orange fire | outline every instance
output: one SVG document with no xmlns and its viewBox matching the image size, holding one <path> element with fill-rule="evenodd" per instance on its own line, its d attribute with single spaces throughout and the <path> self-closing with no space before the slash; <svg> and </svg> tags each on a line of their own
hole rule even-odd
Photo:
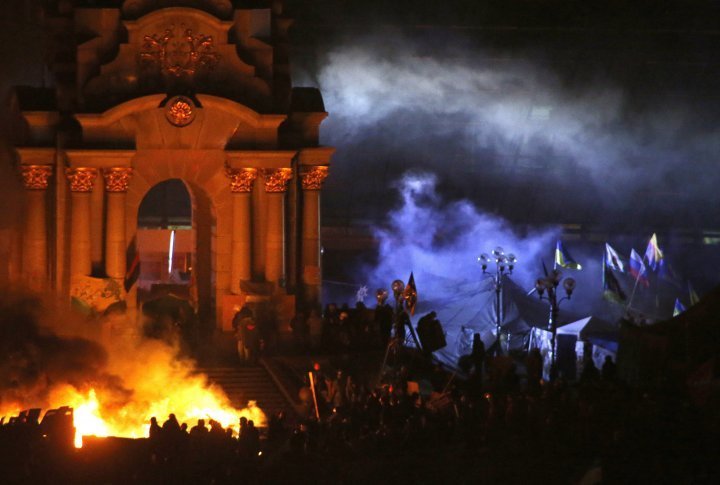
<svg viewBox="0 0 720 485">
<path fill-rule="evenodd" d="M 99 365 L 74 369 L 72 383 L 56 379 L 38 380 L 38 384 L 24 397 L 15 396 L 16 402 L 0 399 L 0 416 L 16 416 L 21 409 L 41 406 L 45 410 L 66 406 L 74 408 L 75 446 L 82 447 L 82 436 L 112 436 L 134 438 L 147 437 L 150 417 L 156 417 L 161 426 L 172 412 L 180 422 L 192 427 L 198 419 L 215 420 L 225 427 L 237 431 L 240 416 L 253 420 L 257 426 L 266 426 L 266 416 L 251 400 L 242 410 L 235 408 L 221 388 L 212 385 L 204 374 L 198 373 L 194 362 L 179 356 L 178 345 L 141 337 L 142 333 L 133 321 L 121 316 L 115 316 L 116 320 L 106 319 L 100 322 L 101 333 L 91 338 L 106 351 L 106 359 Z M 68 313 L 57 326 L 67 330 L 72 337 L 71 328 L 82 327 L 83 322 L 72 327 L 72 316 Z M 78 383 L 78 376 L 85 372 L 85 382 Z"/>
<path fill-rule="evenodd" d="M 178 388 L 168 389 L 165 399 L 153 403 L 131 401 L 122 405 L 104 405 L 94 387 L 83 393 L 69 385 L 63 385 L 53 390 L 50 400 L 50 407 L 69 406 L 74 408 L 75 446 L 80 449 L 83 445 L 83 436 L 94 436 L 103 437 L 112 436 L 134 438 L 147 437 L 150 417 L 156 416 L 160 424 L 173 412 L 180 422 L 186 422 L 190 427 L 199 419 L 218 421 L 223 427 L 232 429 L 237 432 L 239 417 L 245 417 L 261 426 L 266 425 L 266 418 L 262 410 L 251 400 L 245 409 L 235 409 L 229 403 L 227 398 L 222 392 L 210 387 L 201 386 L 203 380 L 199 377 Z M 0 414 L 7 416 L 18 415 L 20 407 L 5 408 Z"/>
</svg>

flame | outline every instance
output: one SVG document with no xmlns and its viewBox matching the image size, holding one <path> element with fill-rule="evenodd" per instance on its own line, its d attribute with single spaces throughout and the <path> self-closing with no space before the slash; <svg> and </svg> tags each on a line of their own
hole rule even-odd
<svg viewBox="0 0 720 485">
<path fill-rule="evenodd" d="M 82 448 L 84 436 L 106 437 L 111 436 L 133 438 L 147 437 L 150 418 L 156 416 L 160 425 L 173 412 L 179 421 L 191 427 L 199 419 L 214 420 L 237 433 L 240 417 L 245 417 L 260 426 L 266 426 L 266 416 L 254 401 L 249 401 L 247 407 L 240 409 L 234 408 L 222 391 L 206 383 L 204 376 L 190 376 L 165 389 L 159 389 L 166 395 L 161 399 L 153 402 L 132 399 L 125 403 L 117 404 L 112 402 L 112 397 L 105 389 L 92 387 L 84 393 L 70 385 L 62 385 L 53 389 L 49 398 L 49 409 L 67 405 L 74 409 L 75 447 Z M 14 405 L 4 405 L 0 410 L 0 416 L 16 416 L 21 410 L 23 406 Z"/>
<path fill-rule="evenodd" d="M 68 405 L 74 408 L 75 448 L 83 447 L 83 436 L 91 436 L 106 437 L 110 436 L 134 438 L 147 437 L 150 417 L 156 416 L 160 425 L 173 412 L 179 421 L 191 427 L 199 419 L 212 419 L 218 422 L 225 428 L 229 428 L 237 433 L 240 416 L 251 419 L 260 426 L 266 425 L 266 416 L 254 401 L 250 401 L 245 409 L 235 409 L 229 403 L 226 396 L 218 389 L 198 387 L 196 382 L 191 382 L 186 386 L 168 390 L 167 397 L 161 401 L 150 403 L 140 403 L 132 401 L 125 405 L 118 407 L 103 404 L 99 398 L 96 389 L 92 388 L 86 393 L 82 393 L 69 386 L 58 391 L 54 399 L 56 406 Z"/>
<path fill-rule="evenodd" d="M 264 412 L 251 400 L 245 408 L 235 408 L 221 388 L 212 385 L 204 374 L 198 373 L 194 361 L 179 356 L 177 345 L 153 339 L 144 339 L 131 320 L 116 315 L 117 321 L 109 320 L 103 323 L 101 335 L 95 339 L 107 353 L 107 360 L 100 369 L 76 369 L 68 381 L 41 379 L 31 393 L 21 396 L 0 396 L 0 416 L 16 416 L 21 410 L 39 406 L 45 410 L 67 406 L 74 409 L 75 447 L 83 447 L 83 436 L 142 438 L 148 436 L 150 418 L 155 417 L 161 425 L 172 412 L 180 422 L 192 427 L 198 419 L 214 420 L 237 433 L 240 416 L 253 420 L 258 427 L 266 426 L 267 421 Z"/>
</svg>

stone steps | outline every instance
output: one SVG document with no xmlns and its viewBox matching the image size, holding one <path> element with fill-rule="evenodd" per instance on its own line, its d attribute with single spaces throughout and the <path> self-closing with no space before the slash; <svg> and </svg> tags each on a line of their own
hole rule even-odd
<svg viewBox="0 0 720 485">
<path fill-rule="evenodd" d="M 259 365 L 255 367 L 235 367 L 223 366 L 199 368 L 198 371 L 208 376 L 209 381 L 223 389 L 234 407 L 242 408 L 247 406 L 248 401 L 253 400 L 265 412 L 268 417 L 277 411 L 282 409 L 289 413 L 294 412 L 293 406 L 289 403 L 268 372 L 263 366 Z"/>
</svg>

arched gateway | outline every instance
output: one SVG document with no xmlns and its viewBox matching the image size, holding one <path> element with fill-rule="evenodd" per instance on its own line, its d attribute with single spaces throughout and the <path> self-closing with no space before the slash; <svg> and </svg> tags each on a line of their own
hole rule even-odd
<svg viewBox="0 0 720 485">
<path fill-rule="evenodd" d="M 92 2 L 58 3 L 59 7 L 47 7 L 48 31 L 54 43 L 50 65 L 57 83 L 52 91 L 17 87 L 14 100 L 20 136 L 17 148 L 27 199 L 22 249 L 22 277 L 37 289 L 51 289 L 83 299 L 97 282 L 117 290 L 115 298 L 125 300 L 130 313 L 136 311 L 135 261 L 139 205 L 152 186 L 178 178 L 189 188 L 197 214 L 194 252 L 199 256 L 193 267 L 199 309 L 227 330 L 231 308 L 246 301 L 273 300 L 286 315 L 296 303 L 319 304 L 320 288 L 319 198 L 333 149 L 318 146 L 319 125 L 327 115 L 317 89 L 290 88 L 287 31 L 292 21 L 283 15 L 280 1 L 268 1 L 268 8 L 233 8 L 244 2 L 134 1 L 118 2 L 119 8 L 92 8 Z"/>
</svg>

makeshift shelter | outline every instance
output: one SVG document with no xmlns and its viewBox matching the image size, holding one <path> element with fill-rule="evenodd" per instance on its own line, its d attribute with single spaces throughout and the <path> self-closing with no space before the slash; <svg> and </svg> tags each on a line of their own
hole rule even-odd
<svg viewBox="0 0 720 485">
<path fill-rule="evenodd" d="M 559 368 L 565 371 L 565 375 L 571 378 L 580 376 L 586 357 L 585 353 L 588 352 L 596 367 L 600 369 L 609 355 L 615 362 L 618 347 L 619 329 L 619 324 L 613 324 L 594 316 L 590 316 L 557 328 L 558 342 L 558 356 Z"/>
<path fill-rule="evenodd" d="M 496 342 L 496 324 L 497 320 L 496 297 L 493 279 L 486 278 L 479 281 L 461 282 L 438 278 L 435 282 L 434 294 L 451 295 L 444 301 L 426 301 L 422 303 L 421 309 L 435 310 L 446 333 L 447 347 L 434 353 L 435 356 L 448 365 L 456 366 L 460 356 L 469 354 L 472 349 L 473 334 L 478 332 L 487 350 Z M 510 335 L 503 345 L 504 349 L 517 350 L 527 348 L 532 327 L 547 328 L 550 309 L 547 302 L 539 300 L 536 295 L 530 295 L 510 278 L 504 275 L 501 335 Z M 560 321 L 574 320 L 561 310 Z"/>
</svg>

